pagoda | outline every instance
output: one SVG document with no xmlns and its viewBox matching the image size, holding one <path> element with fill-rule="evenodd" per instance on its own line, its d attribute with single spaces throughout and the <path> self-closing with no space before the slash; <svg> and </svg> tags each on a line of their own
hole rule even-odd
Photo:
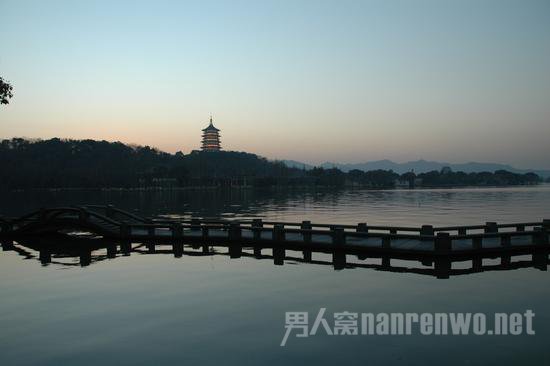
<svg viewBox="0 0 550 366">
<path fill-rule="evenodd" d="M 219 131 L 221 131 L 213 126 L 212 117 L 210 117 L 210 122 L 209 126 L 202 130 L 203 131 L 202 138 L 202 151 L 221 151 Z"/>
</svg>

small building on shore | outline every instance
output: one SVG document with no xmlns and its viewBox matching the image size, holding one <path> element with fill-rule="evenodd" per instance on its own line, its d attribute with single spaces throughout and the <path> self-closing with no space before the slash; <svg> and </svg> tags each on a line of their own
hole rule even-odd
<svg viewBox="0 0 550 366">
<path fill-rule="evenodd" d="M 395 188 L 407 188 L 411 189 L 422 186 L 422 178 L 418 178 L 414 172 L 415 171 L 413 171 L 402 174 L 398 179 L 395 180 L 394 184 Z"/>
</svg>

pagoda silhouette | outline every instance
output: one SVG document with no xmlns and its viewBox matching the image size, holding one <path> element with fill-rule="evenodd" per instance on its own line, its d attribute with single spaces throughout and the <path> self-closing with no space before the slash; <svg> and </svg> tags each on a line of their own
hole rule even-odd
<svg viewBox="0 0 550 366">
<path fill-rule="evenodd" d="M 212 117 L 210 117 L 210 121 L 209 126 L 202 130 L 203 131 L 202 138 L 202 151 L 219 151 L 221 150 L 219 130 L 213 124 Z"/>
</svg>

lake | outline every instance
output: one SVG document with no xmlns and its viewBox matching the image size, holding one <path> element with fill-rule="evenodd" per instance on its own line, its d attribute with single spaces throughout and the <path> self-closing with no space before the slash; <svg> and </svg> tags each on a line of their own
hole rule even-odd
<svg viewBox="0 0 550 366">
<path fill-rule="evenodd" d="M 79 266 L 79 257 L 55 258 L 50 265 L 41 265 L 36 252 L 26 248 L 26 254 L 20 251 L 0 252 L 0 365 L 57 365 L 246 364 L 324 364 L 423 365 L 437 363 L 453 365 L 485 365 L 550 364 L 550 350 L 545 347 L 550 337 L 548 272 L 533 268 L 490 271 L 441 279 L 416 273 L 402 273 L 364 268 L 348 268 L 336 271 L 332 267 L 286 259 L 284 266 L 274 266 L 272 261 L 250 257 L 230 258 L 224 254 L 206 256 L 133 253 L 128 257 L 118 253 L 115 258 L 107 258 L 100 252 L 90 266 Z M 478 188 L 417 190 L 265 191 L 241 190 L 217 191 L 41 191 L 0 193 L 0 216 L 18 216 L 42 207 L 85 204 L 109 204 L 144 215 L 170 217 L 262 218 L 272 220 L 352 224 L 365 221 L 373 225 L 401 225 L 405 226 L 482 224 L 487 221 L 508 222 L 537 221 L 550 217 L 550 185 L 532 187 Z M 334 312 L 372 313 L 484 313 L 491 320 L 495 312 L 520 313 L 531 310 L 536 314 L 533 323 L 536 335 L 425 335 L 415 332 L 410 335 L 329 335 L 321 331 L 308 337 L 297 337 L 292 333 L 284 347 L 279 346 L 285 333 L 285 312 L 308 312 L 311 324 L 321 308 L 326 308 L 326 318 L 331 320 Z M 410 266 L 406 261 L 392 261 L 392 265 Z M 370 258 L 362 262 L 375 264 L 380 259 Z"/>
</svg>

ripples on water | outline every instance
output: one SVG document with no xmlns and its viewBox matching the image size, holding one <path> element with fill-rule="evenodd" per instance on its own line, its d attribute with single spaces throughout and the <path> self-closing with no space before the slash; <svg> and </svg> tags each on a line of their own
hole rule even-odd
<svg viewBox="0 0 550 366">
<path fill-rule="evenodd" d="M 400 225 L 421 225 L 427 223 L 437 225 L 466 224 L 477 224 L 487 221 L 495 221 L 508 222 L 538 220 L 547 215 L 550 202 L 550 189 L 546 187 L 532 190 L 528 188 L 483 189 L 431 190 L 360 191 L 348 191 L 333 197 L 322 195 L 308 197 L 302 200 L 290 200 L 282 210 L 276 203 L 264 206 L 266 216 L 276 218 L 298 220 L 302 217 L 310 217 L 315 220 L 343 223 L 367 222 L 375 224 Z"/>
<path fill-rule="evenodd" d="M 21 215 L 41 207 L 83 204 L 109 204 L 145 215 L 166 215 L 172 217 L 189 217 L 193 215 L 206 217 L 243 218 L 262 217 L 270 220 L 293 221 L 309 220 L 322 223 L 348 223 L 367 222 L 371 224 L 404 225 L 418 226 L 423 224 L 444 225 L 480 224 L 489 221 L 505 222 L 536 221 L 549 216 L 550 198 L 550 184 L 533 187 L 437 189 L 415 190 L 391 190 L 291 191 L 260 191 L 242 190 L 222 191 L 74 191 L 36 192 L 20 192 L 0 195 L 2 202 L 0 214 L 11 216 Z"/>
</svg>

